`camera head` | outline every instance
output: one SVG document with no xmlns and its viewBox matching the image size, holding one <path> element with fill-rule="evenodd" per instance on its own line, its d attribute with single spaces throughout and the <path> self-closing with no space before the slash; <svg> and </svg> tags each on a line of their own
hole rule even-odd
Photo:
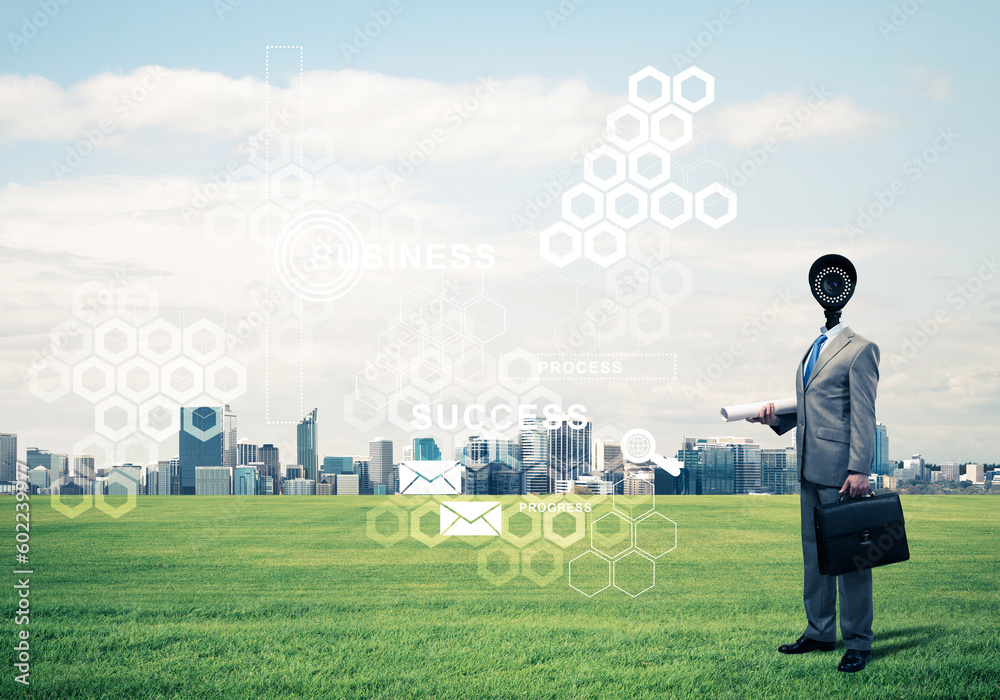
<svg viewBox="0 0 1000 700">
<path fill-rule="evenodd" d="M 809 271 L 809 283 L 812 294 L 824 309 L 827 321 L 826 328 L 830 329 L 840 322 L 841 311 L 853 295 L 857 281 L 857 273 L 855 267 L 846 257 L 835 254 L 827 254 L 814 261 Z"/>
</svg>

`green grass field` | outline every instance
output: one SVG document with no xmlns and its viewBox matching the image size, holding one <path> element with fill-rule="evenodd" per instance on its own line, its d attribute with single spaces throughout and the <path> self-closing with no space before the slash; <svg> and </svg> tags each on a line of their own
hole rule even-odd
<svg viewBox="0 0 1000 700">
<path fill-rule="evenodd" d="M 387 547 L 367 537 L 368 512 L 385 497 L 140 497 L 136 508 L 116 520 L 93 507 L 72 520 L 52 510 L 48 497 L 31 497 L 31 686 L 14 683 L 12 636 L 3 644 L 2 698 L 855 698 L 1000 698 L 1000 498 L 953 496 L 903 497 L 912 561 L 875 570 L 875 657 L 868 669 L 853 676 L 835 670 L 843 650 L 790 657 L 776 653 L 777 645 L 796 639 L 804 627 L 797 497 L 658 497 L 657 510 L 678 523 L 678 548 L 657 561 L 655 588 L 633 598 L 612 587 L 588 598 L 568 587 L 565 563 L 558 578 L 543 587 L 521 575 L 500 586 L 481 576 L 477 544 L 453 538 L 431 548 L 409 537 Z M 9 584 L 2 600 L 8 630 L 13 630 L 15 599 Z M 13 544 L 13 498 L 4 497 L 0 502 Z M 587 541 L 566 547 L 564 561 L 588 549 Z M 375 525 L 389 533 L 397 518 L 385 514 Z M 591 517 L 608 508 L 602 501 Z"/>
</svg>

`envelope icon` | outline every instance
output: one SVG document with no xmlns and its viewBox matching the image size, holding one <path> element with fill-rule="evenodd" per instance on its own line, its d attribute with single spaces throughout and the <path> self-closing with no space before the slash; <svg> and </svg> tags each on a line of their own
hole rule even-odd
<svg viewBox="0 0 1000 700">
<path fill-rule="evenodd" d="M 496 536 L 501 534 L 502 528 L 502 508 L 500 502 L 484 502 L 474 501 L 468 502 L 455 501 L 440 504 L 440 528 L 441 534 L 460 536 Z"/>
<path fill-rule="evenodd" d="M 456 461 L 404 461 L 399 464 L 399 474 L 400 494 L 409 495 L 417 494 L 430 495 L 457 495 L 461 493 L 462 465 Z"/>
</svg>

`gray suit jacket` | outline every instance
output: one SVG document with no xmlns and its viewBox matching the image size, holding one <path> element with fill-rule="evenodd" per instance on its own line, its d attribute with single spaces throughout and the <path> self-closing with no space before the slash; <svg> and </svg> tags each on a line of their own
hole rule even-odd
<svg viewBox="0 0 1000 700">
<path fill-rule="evenodd" d="M 778 416 L 779 422 L 773 429 L 780 435 L 794 428 L 798 428 L 796 436 L 798 479 L 828 486 L 842 486 L 850 472 L 870 474 L 875 442 L 875 405 L 880 354 L 877 345 L 857 334 L 848 326 L 824 347 L 807 383 L 804 387 L 802 366 L 806 356 L 799 361 L 796 377 L 797 395 L 797 413 Z"/>
</svg>

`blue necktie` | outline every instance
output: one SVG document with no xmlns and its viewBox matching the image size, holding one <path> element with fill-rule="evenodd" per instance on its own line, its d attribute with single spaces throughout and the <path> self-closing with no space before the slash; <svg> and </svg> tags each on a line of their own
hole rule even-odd
<svg viewBox="0 0 1000 700">
<path fill-rule="evenodd" d="M 822 346 L 827 339 L 826 334 L 821 334 L 814 342 L 811 352 L 806 364 L 803 374 L 803 387 L 807 386 L 812 372 L 818 358 Z"/>
</svg>

